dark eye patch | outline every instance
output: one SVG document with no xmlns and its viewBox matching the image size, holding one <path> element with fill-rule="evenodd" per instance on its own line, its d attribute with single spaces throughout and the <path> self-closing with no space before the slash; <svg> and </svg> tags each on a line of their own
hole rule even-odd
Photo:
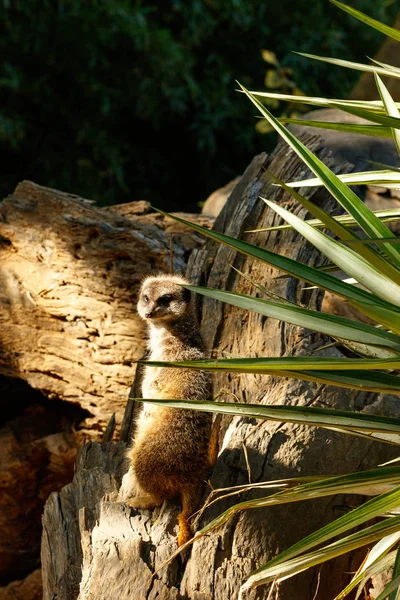
<svg viewBox="0 0 400 600">
<path fill-rule="evenodd" d="M 169 294 L 165 294 L 158 299 L 158 304 L 164 306 L 168 305 L 173 299 L 173 295 Z"/>
</svg>

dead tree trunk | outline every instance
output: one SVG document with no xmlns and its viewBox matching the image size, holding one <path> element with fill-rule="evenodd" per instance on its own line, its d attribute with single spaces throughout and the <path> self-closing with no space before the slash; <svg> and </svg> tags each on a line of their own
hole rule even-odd
<svg viewBox="0 0 400 600">
<path fill-rule="evenodd" d="M 123 458 L 127 439 L 116 442 L 91 442 L 81 448 L 73 482 L 48 500 L 43 519 L 42 557 L 45 599 L 55 596 L 58 600 L 105 600 L 110 598 L 144 600 L 235 600 L 244 577 L 261 564 L 302 537 L 340 515 L 338 506 L 355 501 L 342 497 L 245 512 L 233 518 L 222 528 L 196 541 L 189 552 L 170 563 L 154 576 L 154 572 L 176 548 L 176 515 L 179 509 L 172 501 L 153 511 L 133 511 L 115 500 L 125 467 Z M 301 475 L 336 474 L 366 469 L 395 455 L 389 446 L 315 428 L 250 420 L 238 417 L 225 422 L 221 438 L 221 451 L 210 482 L 216 488 Z M 304 167 L 286 145 L 280 145 L 269 158 L 264 154 L 255 158 L 236 187 L 214 225 L 217 229 L 311 265 L 321 264 L 321 257 L 295 232 L 245 234 L 247 230 L 269 226 L 279 220 L 258 197 L 262 195 L 281 203 L 303 217 L 305 213 L 292 199 L 269 182 L 267 169 L 286 181 L 305 177 Z M 321 335 L 206 299 L 198 299 L 203 335 L 211 353 L 218 357 L 303 355 L 323 346 L 327 340 Z M 332 408 L 383 413 L 392 408 L 392 398 L 301 381 L 258 376 L 223 374 L 215 378 L 215 392 L 243 402 L 328 406 Z M 264 286 L 288 299 L 313 308 L 320 308 L 322 294 L 316 290 L 305 290 L 302 283 L 292 278 L 278 278 L 278 271 L 208 241 L 203 248 L 192 252 L 186 272 L 194 282 L 243 293 L 259 293 L 232 269 L 232 264 Z M 317 571 L 309 571 L 275 589 L 272 596 L 276 600 L 327 600 L 337 593 L 361 557 L 354 552 Z M 309 192 L 314 202 L 332 212 L 335 202 L 323 191 L 313 187 Z M 206 511 L 199 525 L 205 524 L 233 502 L 221 501 Z M 308 145 L 330 165 L 331 160 L 316 137 L 308 140 Z M 264 588 L 248 594 L 249 600 L 265 599 L 268 594 Z M 337 357 L 340 351 L 331 348 L 320 353 Z"/>
</svg>

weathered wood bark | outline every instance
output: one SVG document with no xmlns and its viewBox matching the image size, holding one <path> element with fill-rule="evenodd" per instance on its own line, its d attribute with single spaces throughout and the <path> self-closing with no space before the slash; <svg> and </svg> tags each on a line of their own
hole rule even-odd
<svg viewBox="0 0 400 600">
<path fill-rule="evenodd" d="M 85 423 L 85 432 L 91 436 L 101 431 L 115 412 L 119 423 L 122 416 L 128 388 L 135 373 L 134 361 L 140 357 L 144 349 L 143 328 L 135 308 L 137 290 L 143 276 L 153 271 L 169 271 L 170 235 L 173 239 L 173 265 L 178 272 L 184 272 L 189 252 L 202 242 L 199 236 L 166 223 L 164 217 L 156 214 L 148 215 L 149 204 L 145 202 L 132 203 L 122 207 L 98 208 L 90 201 L 54 190 L 47 189 L 27 181 L 18 185 L 14 193 L 0 204 L 0 373 L 24 380 L 47 396 L 79 404 L 90 416 Z M 210 223 L 209 219 L 198 217 L 204 223 Z"/>
<path fill-rule="evenodd" d="M 74 481 L 59 493 L 50 496 L 44 513 L 42 555 L 45 599 L 56 593 L 58 600 L 106 600 L 112 596 L 121 600 L 189 599 L 194 600 L 236 600 L 242 579 L 259 565 L 302 537 L 341 514 L 339 508 L 357 501 L 342 496 L 269 509 L 246 512 L 232 519 L 222 528 L 195 542 L 190 552 L 153 574 L 176 547 L 176 504 L 169 502 L 153 512 L 132 510 L 115 500 L 124 469 L 124 441 L 101 444 L 93 442 L 83 447 L 79 455 Z M 221 451 L 211 479 L 214 488 L 301 475 L 332 474 L 367 469 L 395 455 L 390 447 L 319 429 L 265 422 L 258 426 L 255 420 L 235 418 L 223 424 Z M 268 249 L 312 265 L 319 265 L 322 258 L 295 232 L 245 234 L 246 230 L 277 224 L 278 219 L 259 199 L 260 195 L 274 199 L 304 217 L 304 210 L 268 181 L 268 169 L 286 181 L 305 177 L 304 166 L 285 145 L 280 145 L 271 156 L 261 155 L 255 158 L 232 193 L 214 226 L 220 231 L 246 239 Z M 198 299 L 202 331 L 211 354 L 218 356 L 260 356 L 303 355 L 322 347 L 327 340 L 321 335 L 206 299 Z M 243 402 L 321 406 L 359 411 L 395 412 L 393 397 L 381 398 L 369 393 L 355 393 L 339 388 L 271 377 L 223 374 L 215 378 L 215 392 Z M 224 289 L 259 294 L 248 282 L 231 269 L 232 264 L 279 295 L 313 308 L 320 308 L 322 296 L 318 290 L 306 290 L 302 283 L 292 278 L 278 278 L 279 273 L 270 267 L 237 254 L 231 249 L 209 242 L 191 254 L 187 271 L 193 281 Z M 271 597 L 276 600 L 327 600 L 334 597 L 361 556 L 355 553 L 322 568 L 319 579 L 316 571 L 309 571 L 275 589 Z M 308 191 L 315 202 L 333 212 L 335 204 L 324 191 L 314 188 Z M 232 503 L 226 499 L 205 511 L 200 524 L 204 524 Z M 332 163 L 316 137 L 307 142 L 327 163 Z M 261 588 L 245 597 L 252 600 L 266 598 L 267 590 Z M 318 353 L 330 356 L 339 356 L 339 350 L 333 348 Z"/>
</svg>

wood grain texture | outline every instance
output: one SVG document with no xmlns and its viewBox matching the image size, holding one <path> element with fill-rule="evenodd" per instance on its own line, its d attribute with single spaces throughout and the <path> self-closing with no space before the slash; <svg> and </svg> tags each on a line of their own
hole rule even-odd
<svg viewBox="0 0 400 600">
<path fill-rule="evenodd" d="M 134 377 L 136 360 L 143 353 L 144 345 L 143 325 L 136 312 L 137 293 L 142 277 L 154 271 L 169 271 L 170 240 L 172 235 L 174 270 L 184 273 L 189 252 L 202 243 L 201 237 L 181 227 L 164 229 L 165 218 L 155 213 L 148 214 L 149 206 L 146 202 L 132 203 L 123 207 L 98 208 L 91 201 L 24 181 L 0 205 L 0 373 L 24 380 L 47 396 L 77 403 L 92 415 L 85 421 L 85 433 L 92 437 L 101 432 L 113 412 L 120 424 L 126 400 L 126 391 Z M 213 220 L 198 216 L 202 224 L 209 225 Z"/>
<path fill-rule="evenodd" d="M 120 476 L 124 470 L 123 455 L 125 444 L 113 442 L 103 447 L 95 442 L 81 450 L 73 483 L 58 494 L 53 494 L 46 506 L 42 552 L 45 598 L 57 591 L 57 600 L 107 600 L 112 586 L 113 596 L 120 599 L 236 600 L 241 582 L 255 568 L 307 534 L 342 514 L 344 508 L 358 503 L 361 499 L 342 496 L 237 514 L 222 528 L 195 542 L 190 551 L 175 560 L 152 577 L 155 571 L 176 547 L 176 516 L 180 508 L 172 501 L 153 511 L 135 511 L 115 501 Z M 264 422 L 239 417 L 225 420 L 221 435 L 221 450 L 210 481 L 214 488 L 243 484 L 302 475 L 337 474 L 369 468 L 395 456 L 391 447 L 336 433 L 298 425 Z M 259 155 L 251 163 L 214 224 L 217 229 L 311 265 L 321 265 L 322 258 L 297 233 L 288 231 L 246 235 L 247 230 L 279 223 L 279 218 L 258 199 L 260 195 L 274 200 L 304 218 L 306 212 L 268 180 L 268 169 L 284 180 L 296 180 L 309 176 L 298 158 L 282 143 L 270 157 Z M 219 357 L 240 356 L 302 356 L 327 344 L 324 336 L 207 299 L 197 298 L 204 338 L 211 354 Z M 399 415 L 394 399 L 322 385 L 272 377 L 224 373 L 215 378 L 215 390 L 225 399 L 256 403 L 316 406 Z M 212 287 L 259 295 L 250 284 L 231 269 L 231 264 L 273 291 L 304 306 L 320 309 L 323 294 L 316 290 L 305 290 L 303 283 L 291 278 L 282 278 L 276 270 L 208 240 L 204 247 L 191 254 L 186 274 L 194 281 Z M 327 600 L 335 595 L 360 561 L 363 553 L 354 553 L 323 567 L 321 573 L 311 570 L 277 587 L 270 597 L 274 600 Z M 331 211 L 335 210 L 333 200 L 324 191 L 315 188 L 308 190 L 313 201 Z M 206 510 L 201 520 L 203 526 L 237 499 L 224 500 Z M 318 138 L 307 138 L 307 145 L 329 164 L 333 163 Z M 262 587 L 246 596 L 246 600 L 266 600 L 269 591 Z M 338 357 L 339 351 L 331 348 L 319 354 Z M 240 495 L 241 500 L 252 497 L 252 492 Z M 342 165 L 342 171 L 348 171 L 350 166 Z"/>
</svg>

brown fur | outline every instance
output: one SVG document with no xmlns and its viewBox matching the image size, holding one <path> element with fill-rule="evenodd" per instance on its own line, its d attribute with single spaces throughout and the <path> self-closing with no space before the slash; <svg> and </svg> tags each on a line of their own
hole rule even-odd
<svg viewBox="0 0 400 600">
<path fill-rule="evenodd" d="M 216 459 L 218 448 L 217 434 L 213 434 L 210 445 L 212 417 L 209 413 L 155 406 L 145 402 L 137 421 L 134 443 L 128 454 L 139 493 L 127 503 L 134 508 L 152 508 L 161 504 L 164 499 L 179 497 L 182 505 L 182 511 L 178 517 L 179 527 L 178 545 L 182 545 L 193 536 L 188 519 L 197 509 L 203 483 Z M 186 280 L 178 276 L 161 275 L 147 278 L 141 288 L 137 312 L 149 323 L 149 359 L 166 361 L 199 359 L 204 357 L 201 337 L 195 324 L 190 293 L 182 287 Z M 142 386 L 143 398 L 174 399 L 212 399 L 211 376 L 204 371 L 151 367 L 145 367 Z"/>
</svg>

